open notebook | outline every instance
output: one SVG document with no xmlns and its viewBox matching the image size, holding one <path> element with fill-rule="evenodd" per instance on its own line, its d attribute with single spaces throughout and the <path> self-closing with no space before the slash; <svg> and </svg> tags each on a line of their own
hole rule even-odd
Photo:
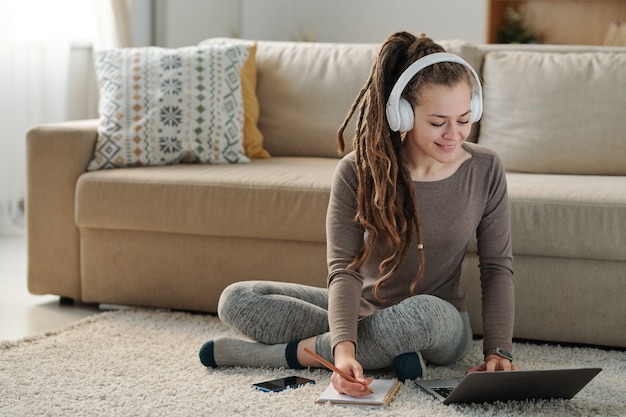
<svg viewBox="0 0 626 417">
<path fill-rule="evenodd" d="M 319 404 L 324 404 L 328 403 L 336 405 L 370 407 L 383 407 L 389 405 L 401 387 L 401 383 L 395 379 L 376 379 L 371 382 L 369 386 L 374 393 L 364 397 L 353 397 L 343 394 L 338 393 L 330 383 L 325 390 L 315 402 Z"/>
</svg>

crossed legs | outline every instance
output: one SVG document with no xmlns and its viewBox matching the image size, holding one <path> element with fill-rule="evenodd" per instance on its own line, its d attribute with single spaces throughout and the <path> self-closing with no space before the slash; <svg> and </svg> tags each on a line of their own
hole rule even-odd
<svg viewBox="0 0 626 417">
<path fill-rule="evenodd" d="M 204 345 L 200 353 L 202 362 L 208 366 L 267 366 L 282 367 L 319 366 L 316 362 L 302 355 L 298 345 L 310 347 L 327 360 L 333 362 L 328 324 L 326 289 L 296 284 L 261 281 L 248 281 L 233 284 L 224 290 L 219 302 L 218 315 L 223 322 L 251 340 L 228 338 L 211 341 Z M 357 359 L 365 369 L 379 369 L 391 366 L 396 357 L 408 353 L 421 353 L 426 360 L 435 364 L 448 364 L 459 360 L 467 353 L 472 336 L 467 314 L 458 312 L 451 304 L 434 296 L 418 295 L 407 299 L 400 303 L 363 318 L 359 322 L 357 341 Z"/>
</svg>

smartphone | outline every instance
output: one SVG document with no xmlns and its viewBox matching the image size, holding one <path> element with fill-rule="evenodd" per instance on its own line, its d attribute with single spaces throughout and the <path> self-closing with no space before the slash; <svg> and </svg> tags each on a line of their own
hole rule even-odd
<svg viewBox="0 0 626 417">
<path fill-rule="evenodd" d="M 296 376 L 290 376 L 273 380 L 256 383 L 251 385 L 256 389 L 267 392 L 277 392 L 282 391 L 288 388 L 297 388 L 302 386 L 306 384 L 315 384 L 314 380 L 302 377 Z"/>
</svg>

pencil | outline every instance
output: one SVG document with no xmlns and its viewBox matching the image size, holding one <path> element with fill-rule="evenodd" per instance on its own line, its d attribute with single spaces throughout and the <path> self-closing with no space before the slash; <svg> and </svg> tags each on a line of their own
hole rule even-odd
<svg viewBox="0 0 626 417">
<path fill-rule="evenodd" d="M 367 392 L 372 393 L 372 389 L 366 384 L 358 380 L 344 371 L 338 368 L 331 363 L 327 361 L 323 358 L 312 351 L 309 348 L 305 347 L 304 352 L 308 354 L 316 360 L 321 364 L 333 371 L 338 373 L 344 378 L 352 382 L 362 384 L 366 388 Z"/>
</svg>

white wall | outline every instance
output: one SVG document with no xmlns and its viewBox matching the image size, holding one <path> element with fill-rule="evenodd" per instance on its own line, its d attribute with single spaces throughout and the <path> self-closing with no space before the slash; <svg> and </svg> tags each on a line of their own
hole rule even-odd
<svg viewBox="0 0 626 417">
<path fill-rule="evenodd" d="M 459 38 L 482 43 L 486 40 L 487 14 L 487 0 L 314 0 L 242 0 L 242 38 L 277 40 L 305 40 L 351 42 L 380 42 L 391 33 L 400 30 L 406 30 L 415 33 L 424 32 L 435 40 Z"/>
<path fill-rule="evenodd" d="M 458 38 L 478 42 L 485 42 L 487 29 L 487 0 L 180 0 L 155 0 L 154 28 L 155 45 L 170 47 L 193 45 L 208 37 L 231 36 L 261 40 L 305 40 L 329 42 L 380 42 L 391 33 L 400 30 L 406 30 L 415 33 L 423 32 L 437 40 Z"/>
<path fill-rule="evenodd" d="M 153 10 L 153 0 L 132 0 L 130 4 L 130 19 L 132 42 L 132 46 L 140 47 L 141 46 L 151 46 L 153 41 L 152 36 L 153 24 L 152 26 Z"/>
<path fill-rule="evenodd" d="M 195 45 L 202 40 L 212 37 L 239 37 L 240 29 L 240 0 L 155 0 L 153 20 L 154 28 L 154 45 L 172 48 L 191 45 Z"/>
</svg>

